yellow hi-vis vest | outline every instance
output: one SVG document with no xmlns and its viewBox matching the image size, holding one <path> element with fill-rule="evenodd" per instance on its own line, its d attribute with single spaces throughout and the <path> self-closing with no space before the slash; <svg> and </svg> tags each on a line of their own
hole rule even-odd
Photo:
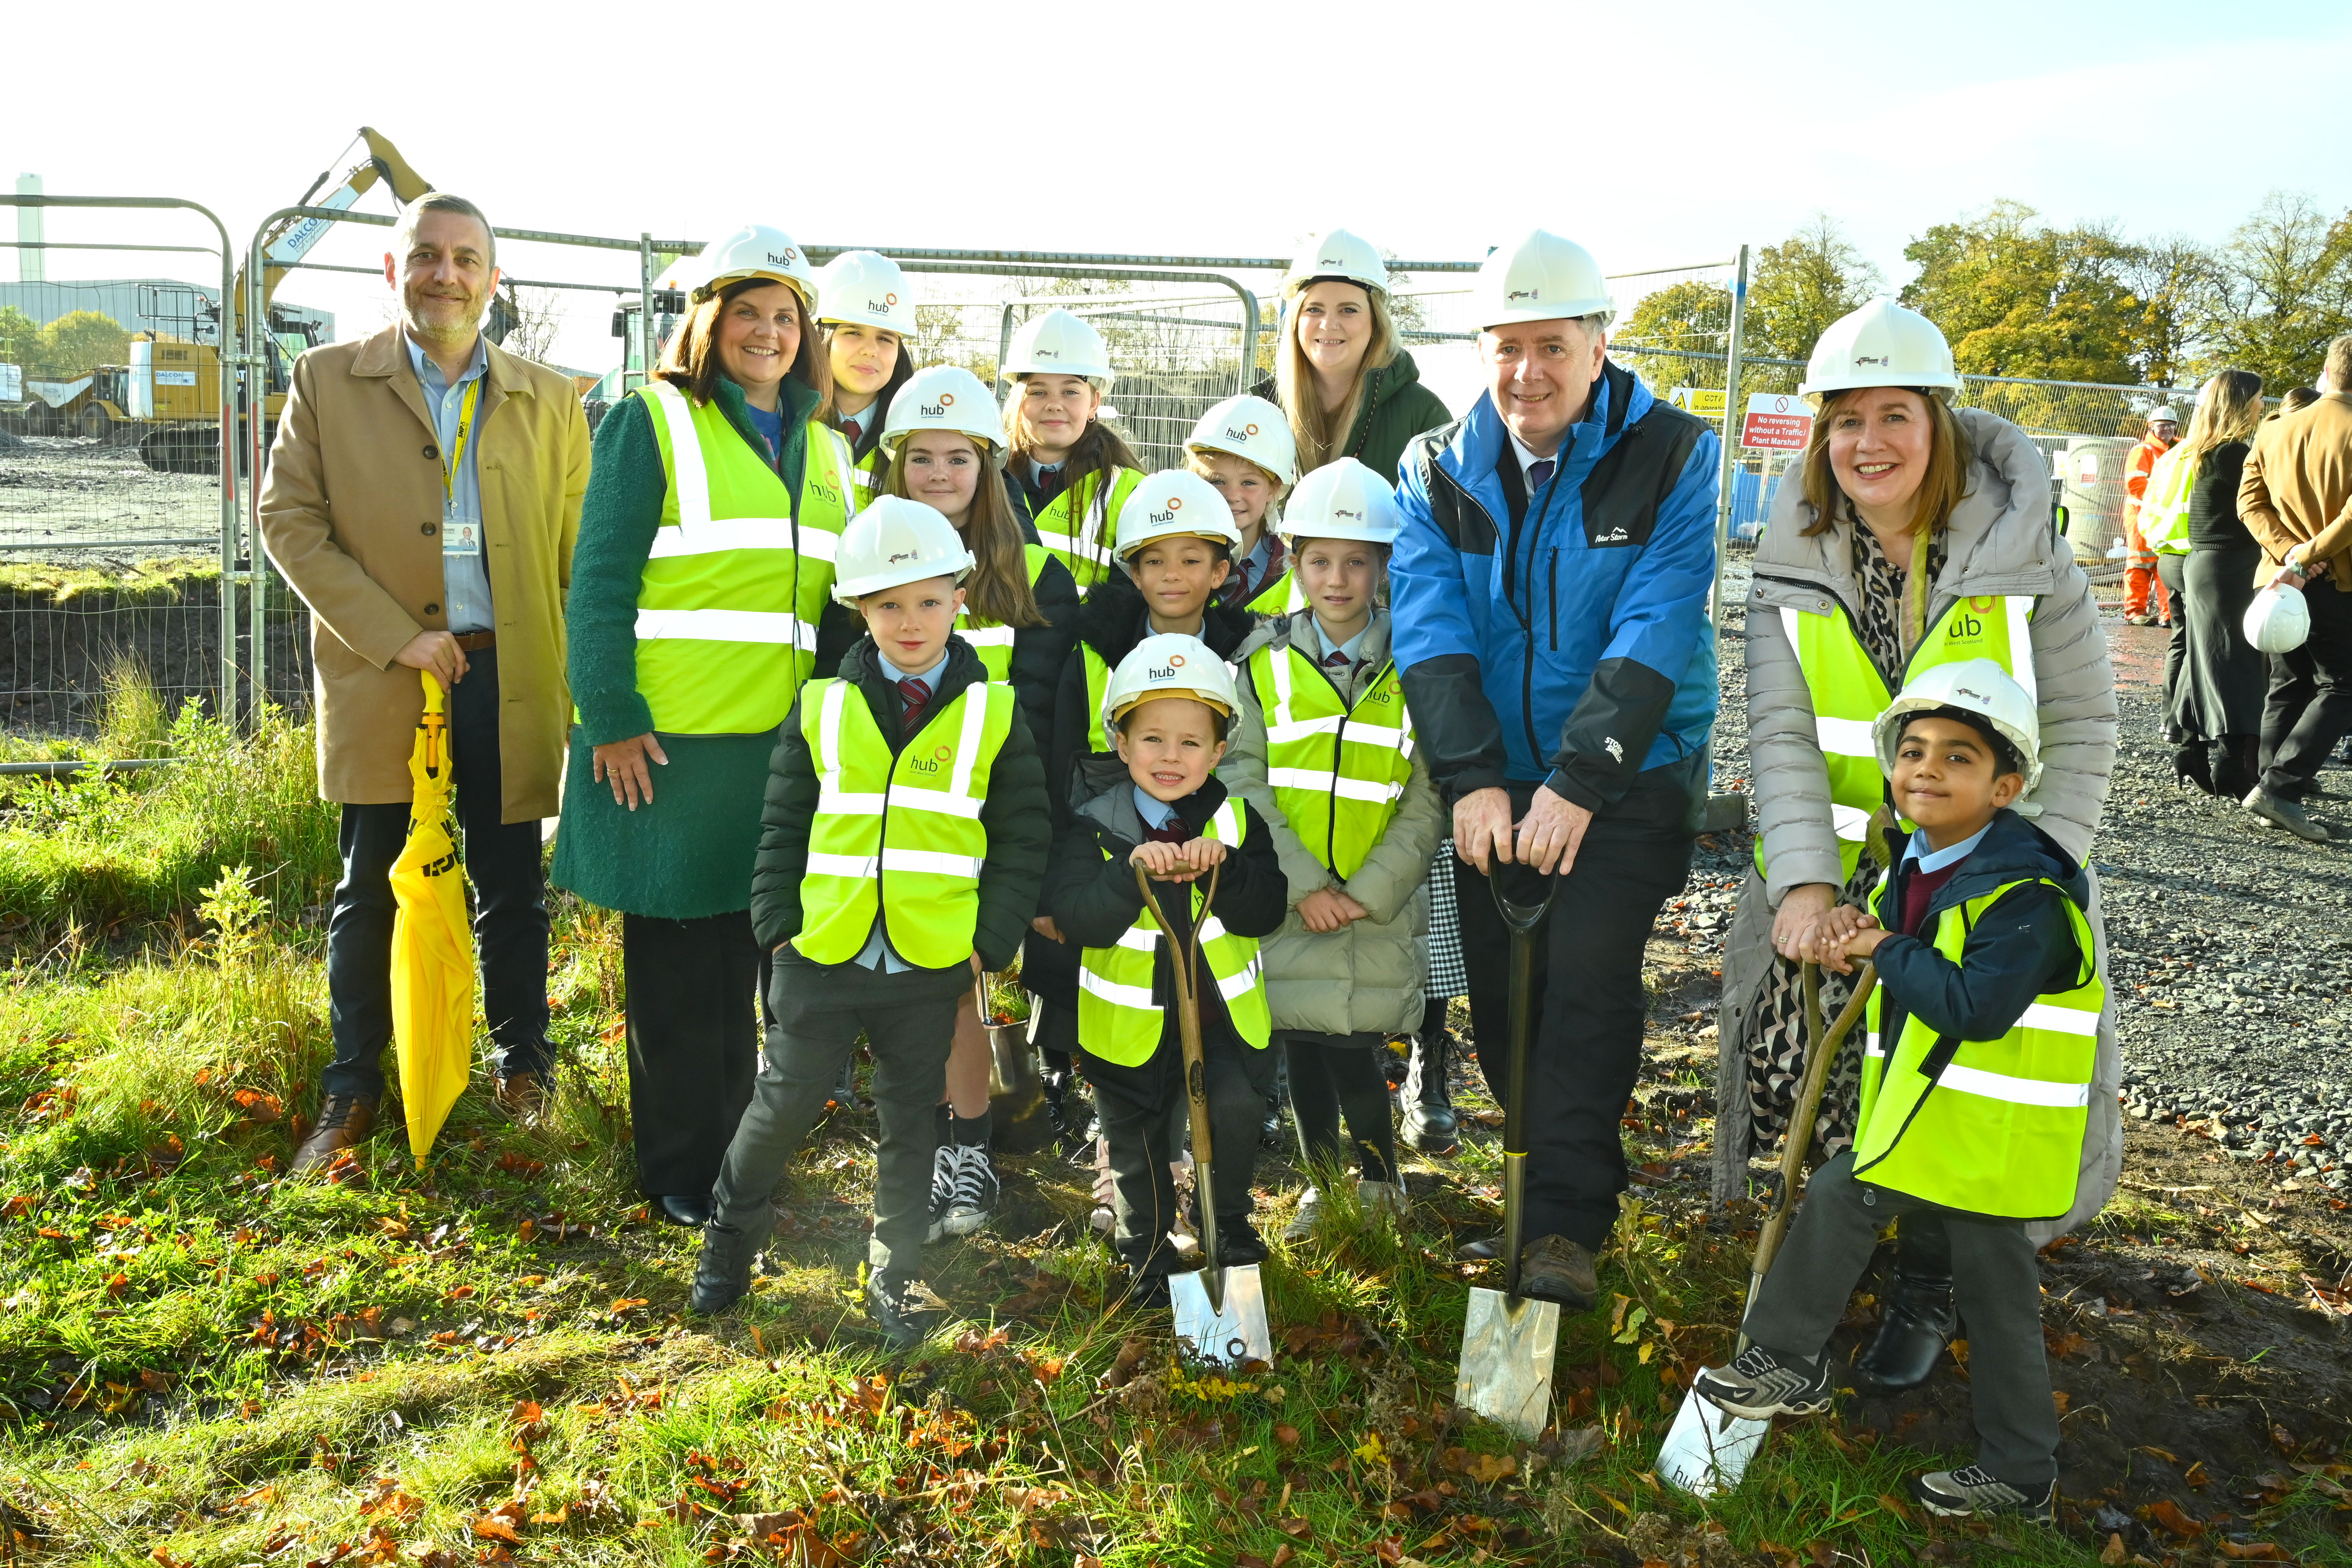
<svg viewBox="0 0 2352 1568">
<path fill-rule="evenodd" d="M 2013 1219 L 2048 1218 L 2066 1214 L 2074 1203 L 2105 986 L 2093 966 L 2093 939 L 2086 919 L 2060 890 L 2081 958 L 2084 978 L 2074 987 L 2043 994 L 1999 1040 L 1944 1042 L 1914 1014 L 1890 1050 L 1881 1039 L 1883 986 L 1869 1000 L 1853 1171 L 1855 1177 L 1956 1209 Z M 1969 931 L 2000 898 L 2024 880 L 1941 910 L 1932 946 L 1953 963 L 1961 962 Z M 1888 883 L 1882 881 L 1875 901 L 1883 922 Z"/>
<path fill-rule="evenodd" d="M 656 380 L 637 391 L 648 406 L 667 479 L 661 520 L 641 580 L 635 625 L 637 687 L 648 702 L 656 731 L 687 734 L 750 733 L 776 729 L 814 668 L 818 626 L 831 594 L 838 537 L 855 511 L 845 480 L 851 466 L 845 442 L 815 421 L 806 426 L 804 471 L 797 509 L 781 477 L 749 446 L 715 401 L 699 407 L 670 383 Z"/>
<path fill-rule="evenodd" d="M 1113 948 L 1084 948 L 1080 957 L 1078 1017 L 1079 1043 L 1089 1055 L 1118 1066 L 1137 1066 L 1150 1059 L 1159 1045 L 1173 998 L 1164 1005 L 1153 999 L 1155 958 L 1164 939 L 1147 905 Z M 1205 910 L 1206 877 L 1189 887 L 1202 964 L 1223 1000 L 1236 1031 L 1252 1047 L 1264 1048 L 1270 1043 L 1271 1027 L 1256 939 L 1234 935 Z M 1216 811 L 1203 837 L 1240 849 L 1246 818 L 1236 798 L 1230 798 Z"/>
<path fill-rule="evenodd" d="M 878 444 L 862 458 L 856 459 L 851 470 L 851 478 L 857 510 L 868 506 L 887 475 L 888 460 L 882 447 Z"/>
<path fill-rule="evenodd" d="M 2191 548 L 2189 528 L 2189 493 L 2197 477 L 2199 466 L 2197 460 L 2178 445 L 2158 457 L 2146 489 L 2138 519 L 2143 541 L 2153 552 L 2186 554 Z"/>
<path fill-rule="evenodd" d="M 969 609 L 958 612 L 953 627 L 978 654 L 992 682 L 1008 680 L 1017 628 L 977 617 Z M 1033 592 L 1046 563 L 1052 558 L 1052 553 L 1042 545 L 1025 544 L 1027 577 Z"/>
<path fill-rule="evenodd" d="M 1780 611 L 1784 630 L 1799 659 L 1811 696 L 1818 743 L 1827 763 L 1834 832 L 1839 841 L 1843 881 L 1851 879 L 1866 844 L 1870 816 L 1888 800 L 1885 780 L 1872 737 L 1874 721 L 1893 700 L 1886 686 L 1843 611 L 1833 600 L 1827 614 L 1806 613 L 1785 605 Z M 1915 649 L 1905 674 L 1906 684 L 1932 668 L 1975 658 L 1990 658 L 2009 674 L 2038 707 L 2031 628 L 2033 595 L 1969 596 L 1956 602 Z M 1759 874 L 1769 877 L 1759 833 L 1754 857 Z"/>
<path fill-rule="evenodd" d="M 1270 584 L 1265 585 L 1244 607 L 1255 614 L 1269 616 L 1286 615 L 1307 607 L 1302 581 L 1296 570 L 1289 570 Z"/>
<path fill-rule="evenodd" d="M 1327 674 L 1295 646 L 1278 649 L 1269 644 L 1252 655 L 1247 668 L 1265 719 L 1267 780 L 1283 817 L 1308 851 L 1342 879 L 1354 876 L 1382 837 L 1410 776 L 1413 733 L 1401 679 L 1391 660 L 1350 708 Z"/>
<path fill-rule="evenodd" d="M 1097 475 L 1090 470 L 1064 490 L 1034 519 L 1039 541 L 1070 570 L 1082 595 L 1109 573 L 1118 510 L 1144 477 L 1138 469 L 1120 469 L 1107 497 L 1102 492 Z"/>
<path fill-rule="evenodd" d="M 803 956 L 822 964 L 845 963 L 865 949 L 880 910 L 889 946 L 910 963 L 937 970 L 965 962 L 974 951 L 979 883 L 988 839 L 979 817 L 992 769 L 1011 730 L 1015 699 L 1009 685 L 973 682 L 929 719 L 894 757 L 860 691 L 847 680 L 829 679 L 810 683 L 803 695 L 801 722 L 821 787 L 802 888 L 803 929 L 793 943 Z"/>
</svg>

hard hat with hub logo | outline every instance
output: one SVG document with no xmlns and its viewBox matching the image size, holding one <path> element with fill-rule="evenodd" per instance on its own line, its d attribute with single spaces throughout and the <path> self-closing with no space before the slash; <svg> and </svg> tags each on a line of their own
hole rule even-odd
<svg viewBox="0 0 2352 1568">
<path fill-rule="evenodd" d="M 800 298 L 804 309 L 814 313 L 818 304 L 818 283 L 804 251 L 781 228 L 751 223 L 735 229 L 707 246 L 698 258 L 701 281 L 692 290 L 696 303 L 714 296 L 725 284 L 745 279 L 762 278 L 790 285 Z"/>
<path fill-rule="evenodd" d="M 887 495 L 875 500 L 854 518 L 841 534 L 837 548 L 834 597 L 842 604 L 854 605 L 863 596 L 936 577 L 950 577 L 960 584 L 973 567 L 973 558 L 948 518 L 929 504 Z"/>
<path fill-rule="evenodd" d="M 1948 405 L 1961 386 L 1948 342 L 1931 320 L 1883 296 L 1840 318 L 1823 331 L 1813 350 L 1799 394 L 1817 411 L 1828 394 L 1856 388 L 1895 386 L 1931 392 Z"/>
<path fill-rule="evenodd" d="M 816 313 L 819 321 L 855 323 L 895 332 L 907 339 L 914 334 L 916 293 L 899 267 L 887 257 L 869 249 L 840 252 L 817 273 L 816 281 L 821 305 Z"/>
<path fill-rule="evenodd" d="M 1392 486 L 1375 470 L 1354 458 L 1341 458 L 1312 471 L 1297 484 L 1285 506 L 1280 527 L 1284 534 L 1294 541 L 1308 537 L 1392 545 L 1402 530 L 1402 516 L 1395 502 Z"/>
<path fill-rule="evenodd" d="M 1240 458 L 1274 475 L 1286 486 L 1296 479 L 1296 448 L 1291 428 L 1278 405 L 1264 398 L 1242 394 L 1213 405 L 1198 420 L 1186 443 L 1189 450 L 1222 452 Z"/>
<path fill-rule="evenodd" d="M 1185 634 L 1160 634 L 1144 638 L 1123 658 L 1110 678 L 1106 689 L 1103 718 L 1106 731 L 1140 704 L 1164 698 L 1183 698 L 1204 702 L 1229 719 L 1238 709 L 1233 674 L 1224 661 L 1202 640 Z"/>
<path fill-rule="evenodd" d="M 1533 230 L 1511 243 L 1496 248 L 1481 266 L 1472 291 L 1477 308 L 1476 323 L 1483 331 L 1517 323 L 1600 315 L 1605 327 L 1615 310 L 1599 264 L 1591 252 L 1573 240 L 1542 230 Z"/>
<path fill-rule="evenodd" d="M 1226 500 L 1204 479 L 1187 470 L 1170 469 L 1150 475 L 1136 486 L 1121 507 L 1117 522 L 1115 553 L 1123 563 L 1136 551 L 1159 539 L 1185 536 L 1224 541 L 1235 552 L 1243 543 Z"/>
<path fill-rule="evenodd" d="M 1283 282 L 1283 297 L 1288 300 L 1317 280 L 1335 278 L 1385 296 L 1389 286 L 1387 264 L 1380 250 L 1364 238 L 1348 230 L 1334 228 L 1318 235 L 1296 255 Z"/>
<path fill-rule="evenodd" d="M 1030 374 L 1064 374 L 1084 377 L 1099 391 L 1108 392 L 1114 379 L 1105 340 L 1093 325 L 1066 309 L 1057 306 L 1026 321 L 1013 335 L 1000 374 L 1014 381 Z"/>
<path fill-rule="evenodd" d="M 2034 702 L 2011 675 L 1991 659 L 1977 658 L 1934 666 L 1909 682 L 1874 724 L 1874 740 L 1882 767 L 1891 777 L 1905 724 L 1917 714 L 1939 709 L 1953 709 L 1980 718 L 2017 752 L 2029 795 L 2041 775 L 2039 721 Z"/>
<path fill-rule="evenodd" d="M 917 372 L 894 394 L 880 440 L 886 451 L 895 456 L 898 446 L 912 432 L 926 430 L 954 431 L 983 443 L 983 449 L 993 452 L 1003 439 L 996 406 L 988 390 L 972 373 L 956 365 L 936 365 Z"/>
</svg>

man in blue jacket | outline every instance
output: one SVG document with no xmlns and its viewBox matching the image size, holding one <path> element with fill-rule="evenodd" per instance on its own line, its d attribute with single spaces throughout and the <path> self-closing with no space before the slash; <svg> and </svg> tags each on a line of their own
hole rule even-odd
<svg viewBox="0 0 2352 1568">
<path fill-rule="evenodd" d="M 1612 1228 L 1627 1178 L 1618 1123 L 1636 1079 L 1644 1017 L 1643 948 L 1663 902 L 1684 885 L 1706 786 L 1718 679 L 1706 603 L 1713 570 L 1718 438 L 1605 357 L 1611 305 L 1598 264 L 1580 245 L 1538 230 L 1492 255 L 1478 278 L 1486 392 L 1461 420 L 1414 439 L 1402 461 L 1398 498 L 1407 521 L 1393 558 L 1394 650 L 1420 742 L 1453 812 L 1463 942 L 1480 1065 L 1498 1095 L 1507 1089 L 1508 939 L 1485 879 L 1508 874 L 1503 890 L 1528 901 L 1556 893 L 1538 941 L 1534 992 L 1538 1023 L 1524 1091 L 1529 1136 L 1521 1290 L 1581 1310 L 1596 1296 L 1594 1258 Z"/>
</svg>

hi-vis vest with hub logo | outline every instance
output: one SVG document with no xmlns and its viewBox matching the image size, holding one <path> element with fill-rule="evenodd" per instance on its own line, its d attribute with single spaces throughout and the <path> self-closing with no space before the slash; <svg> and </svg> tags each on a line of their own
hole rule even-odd
<svg viewBox="0 0 2352 1568">
<path fill-rule="evenodd" d="M 1008 680 L 1016 632 L 1013 627 L 977 617 L 969 609 L 958 612 L 953 629 L 976 651 L 992 682 Z M 1052 553 L 1042 545 L 1025 544 L 1026 569 L 1033 592 Z"/>
<path fill-rule="evenodd" d="M 1873 741 L 1873 724 L 1893 700 L 1889 690 L 1841 606 L 1832 600 L 1827 613 L 1812 614 L 1782 605 L 1780 615 L 1810 689 L 1818 743 L 1827 763 L 1834 832 L 1839 841 L 1843 877 L 1850 880 L 1864 852 L 1871 815 L 1888 801 L 1885 780 Z M 1931 668 L 1974 658 L 1989 658 L 2000 667 L 2038 706 L 2031 628 L 2035 601 L 2032 595 L 1996 595 L 1962 598 L 1929 631 L 1914 652 L 1905 675 L 1906 684 Z M 1758 871 L 1769 877 L 1760 834 L 1755 849 Z"/>
<path fill-rule="evenodd" d="M 1096 473 L 1090 470 L 1055 498 L 1034 520 L 1039 541 L 1069 568 L 1082 595 L 1111 571 L 1118 511 L 1144 476 L 1135 469 L 1120 469 L 1106 498 Z"/>
<path fill-rule="evenodd" d="M 974 681 L 935 715 L 893 756 L 862 694 L 846 680 L 829 679 L 810 683 L 803 695 L 801 724 L 821 786 L 802 889 L 803 929 L 793 943 L 803 955 L 821 964 L 845 963 L 865 949 L 880 910 L 891 948 L 910 963 L 936 970 L 964 963 L 973 951 L 980 879 L 988 847 L 980 816 L 992 766 L 1011 730 L 1015 700 L 1010 686 Z"/>
<path fill-rule="evenodd" d="M 819 621 L 831 596 L 838 537 L 856 510 L 846 487 L 850 453 L 838 435 L 812 421 L 806 427 L 804 472 L 797 507 L 782 479 L 749 445 L 715 401 L 700 407 L 667 382 L 653 381 L 637 393 L 647 403 L 667 479 L 661 520 L 641 580 L 635 625 L 637 686 L 650 706 L 655 731 L 680 734 L 751 733 L 780 725 L 802 683 L 813 672 Z"/>
<path fill-rule="evenodd" d="M 2092 966 L 2093 939 L 2086 920 L 2063 890 L 2061 899 L 2082 958 L 2084 975 L 2075 986 L 2042 994 L 2000 1040 L 1981 1042 L 1943 1039 L 1916 1016 L 1907 1016 L 1901 1036 L 1889 1048 L 1881 1034 L 1883 986 L 1869 998 L 1853 1176 L 1956 1209 L 2008 1218 L 2038 1219 L 2065 1215 L 2074 1204 L 2105 986 Z M 2022 881 L 1942 910 L 1932 946 L 1954 964 L 1961 961 L 1969 931 L 1999 899 Z"/>
<path fill-rule="evenodd" d="M 1350 708 L 1327 674 L 1295 647 L 1277 649 L 1269 644 L 1251 656 L 1248 672 L 1265 718 L 1267 781 L 1286 821 L 1309 852 L 1342 879 L 1354 876 L 1385 832 L 1411 773 L 1413 731 L 1400 679 L 1391 661 Z"/>
<path fill-rule="evenodd" d="M 1089 1055 L 1118 1066 L 1137 1066 L 1150 1059 L 1161 1039 L 1169 1005 L 1153 1000 L 1154 963 L 1163 938 L 1148 905 L 1114 948 L 1081 950 L 1078 1024 L 1080 1044 Z M 1264 1048 L 1270 1044 L 1271 1027 L 1256 940 L 1232 934 L 1205 908 L 1206 877 L 1188 885 L 1202 963 L 1223 1001 L 1236 1030 L 1252 1047 Z M 1238 848 L 1244 840 L 1245 816 L 1237 800 L 1230 797 L 1216 812 L 1202 837 Z"/>
</svg>

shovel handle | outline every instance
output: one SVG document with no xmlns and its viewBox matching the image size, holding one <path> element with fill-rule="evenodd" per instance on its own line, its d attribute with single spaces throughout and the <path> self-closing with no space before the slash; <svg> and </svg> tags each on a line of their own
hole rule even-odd
<svg viewBox="0 0 2352 1568">
<path fill-rule="evenodd" d="M 1205 1065 L 1196 981 L 1200 921 L 1191 922 L 1190 940 L 1181 945 L 1155 895 L 1148 871 L 1139 864 L 1133 868 L 1144 902 L 1170 946 L 1171 976 L 1176 992 L 1184 1084 L 1193 1142 L 1193 1178 L 1207 1273 L 1205 1279 L 1213 1309 L 1223 1312 L 1223 1277 L 1217 1267 L 1217 1237 L 1213 1173 L 1213 1142 L 1205 1082 Z M 1202 920 L 1213 904 L 1221 867 L 1212 867 L 1202 903 Z"/>
<path fill-rule="evenodd" d="M 1505 1292 L 1515 1299 L 1518 1293 L 1523 1225 L 1526 1150 L 1525 1092 L 1533 1027 L 1533 946 L 1536 929 L 1549 911 L 1559 884 L 1558 879 L 1547 877 L 1545 896 L 1538 903 L 1525 904 L 1506 897 L 1498 880 L 1490 871 L 1487 883 L 1497 911 L 1511 934 L 1508 1003 L 1508 1037 L 1503 1159 Z"/>
<path fill-rule="evenodd" d="M 1824 1034 L 1821 1027 L 1818 965 L 1809 963 L 1804 967 L 1803 982 L 1811 1044 L 1806 1067 L 1792 1110 L 1791 1122 L 1784 1140 L 1780 1187 L 1774 1210 L 1759 1231 L 1747 1300 L 1751 1306 L 1784 1237 L 1793 1210 L 1797 1182 L 1803 1169 L 1830 1068 L 1844 1039 L 1863 1016 L 1876 984 L 1875 963 L 1865 961 L 1856 973 L 1853 992 L 1835 1021 Z"/>
</svg>

